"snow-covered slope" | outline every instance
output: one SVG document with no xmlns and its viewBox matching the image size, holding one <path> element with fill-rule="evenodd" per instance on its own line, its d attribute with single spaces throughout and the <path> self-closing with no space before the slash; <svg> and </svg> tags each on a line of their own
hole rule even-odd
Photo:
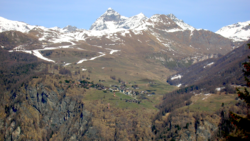
<svg viewBox="0 0 250 141">
<path fill-rule="evenodd" d="M 186 23 L 183 22 L 185 21 L 178 19 L 175 15 L 171 14 L 168 14 L 167 17 L 169 17 L 171 19 L 179 26 L 184 30 L 195 30 L 195 28 L 191 26 Z"/>
<path fill-rule="evenodd" d="M 133 16 L 131 17 L 126 19 L 124 23 L 118 26 L 120 27 L 117 28 L 132 29 L 133 29 L 143 24 L 148 18 L 142 13 L 139 14 L 135 16 Z"/>
<path fill-rule="evenodd" d="M 0 17 L 0 32 L 8 31 L 13 30 L 23 32 L 27 32 L 31 30 L 31 29 L 35 27 L 36 26 L 32 26 L 23 22 L 9 20 L 2 17 Z"/>
<path fill-rule="evenodd" d="M 245 41 L 249 39 L 250 37 L 250 21 L 245 21 L 247 22 L 239 22 L 235 24 L 230 25 L 223 27 L 217 31 L 216 32 L 216 33 L 221 35 L 227 38 L 229 38 L 235 41 Z"/>
<path fill-rule="evenodd" d="M 62 29 L 58 27 L 47 28 L 42 26 L 29 25 L 29 24 L 22 22 L 9 20 L 2 17 L 0 17 L 0 32 L 8 31 L 12 30 L 19 31 L 24 33 L 28 32 L 33 29 L 35 28 L 39 28 L 45 31 L 54 30 L 61 32 L 73 32 L 79 30 L 79 31 L 83 31 L 82 29 L 78 29 L 77 27 L 69 25 L 65 27 Z"/>
</svg>

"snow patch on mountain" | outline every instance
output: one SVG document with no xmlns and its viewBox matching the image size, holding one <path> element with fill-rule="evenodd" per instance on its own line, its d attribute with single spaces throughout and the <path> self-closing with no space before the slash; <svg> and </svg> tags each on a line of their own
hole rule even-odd
<svg viewBox="0 0 250 141">
<path fill-rule="evenodd" d="M 78 61 L 77 64 L 80 64 L 86 61 L 93 60 L 94 60 L 101 57 L 105 56 L 106 54 L 102 52 L 100 52 L 98 53 L 102 55 L 100 55 L 95 57 L 93 57 L 89 59 L 84 58 L 84 59 Z"/>
<path fill-rule="evenodd" d="M 100 55 L 101 53 L 101 55 L 94 57 L 88 60 L 94 60 L 101 57 L 105 56 L 106 54 L 102 52 L 99 52 Z"/>
<path fill-rule="evenodd" d="M 121 35 L 125 37 L 126 37 L 126 34 L 129 34 L 131 37 L 130 32 L 129 30 L 125 30 L 121 32 Z"/>
<path fill-rule="evenodd" d="M 210 63 L 203 67 L 204 68 L 206 68 L 211 66 L 215 63 L 213 62 Z"/>
<path fill-rule="evenodd" d="M 116 50 L 108 48 L 106 48 L 106 50 L 110 50 L 110 54 L 112 54 L 119 51 L 121 50 Z"/>
<path fill-rule="evenodd" d="M 133 33 L 136 35 L 140 35 L 138 34 L 143 35 L 143 32 L 140 30 L 133 30 Z"/>
<path fill-rule="evenodd" d="M 226 88 L 224 87 L 219 87 L 214 90 L 219 91 L 220 91 Z"/>
<path fill-rule="evenodd" d="M 45 50 L 50 50 L 59 49 L 57 48 L 46 48 L 44 49 L 29 50 L 23 50 L 25 49 L 17 50 L 9 50 L 9 52 L 18 51 L 24 52 L 30 54 L 35 55 L 33 56 L 37 56 L 36 57 L 49 62 L 54 62 L 55 64 L 55 61 L 45 57 L 40 53 L 40 51 Z"/>
<path fill-rule="evenodd" d="M 171 76 L 171 80 L 180 79 L 182 78 L 182 75 L 178 74 L 179 75 L 176 75 L 172 77 Z"/>
<path fill-rule="evenodd" d="M 165 30 L 167 32 L 177 32 L 182 31 L 180 32 L 185 31 L 183 29 L 173 28 L 175 29 Z"/>
<path fill-rule="evenodd" d="M 65 63 L 64 66 L 67 66 L 71 64 L 72 63 Z"/>
<path fill-rule="evenodd" d="M 175 86 L 180 87 L 183 86 L 181 85 L 183 84 L 179 84 Z"/>
<path fill-rule="evenodd" d="M 249 39 L 250 39 L 250 21 L 245 21 L 247 22 L 239 22 L 235 24 L 230 25 L 223 27 L 217 31 L 215 33 L 219 34 L 225 37 L 233 40 L 234 41 L 245 41 Z"/>
<path fill-rule="evenodd" d="M 81 60 L 77 62 L 77 64 L 84 63 L 82 62 L 88 61 L 88 60 L 84 58 L 84 59 Z"/>
<path fill-rule="evenodd" d="M 175 15 L 171 14 L 168 14 L 167 17 L 169 17 L 171 19 L 179 26 L 184 30 L 192 30 L 190 31 L 195 30 L 195 28 L 189 25 L 182 20 L 178 19 Z"/>
<path fill-rule="evenodd" d="M 157 14 L 152 16 L 151 15 L 150 20 L 155 23 L 161 23 L 159 22 L 163 23 L 164 22 L 162 18 L 161 18 L 159 14 Z"/>
<path fill-rule="evenodd" d="M 141 25 L 141 24 L 145 23 L 145 22 L 148 18 L 142 13 L 139 14 L 135 16 L 133 16 L 131 17 L 126 19 L 123 24 L 119 25 L 118 29 L 119 28 L 128 29 L 134 29 Z"/>
<path fill-rule="evenodd" d="M 38 51 L 40 50 L 33 50 L 33 55 L 43 60 L 50 62 L 55 62 L 55 61 L 45 57 Z"/>
</svg>

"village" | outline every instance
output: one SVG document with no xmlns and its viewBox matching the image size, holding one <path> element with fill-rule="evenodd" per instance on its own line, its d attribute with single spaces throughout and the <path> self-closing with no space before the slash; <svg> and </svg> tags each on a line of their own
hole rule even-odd
<svg viewBox="0 0 250 141">
<path fill-rule="evenodd" d="M 118 81 L 120 85 L 116 85 L 112 84 L 108 87 L 103 85 L 102 83 L 106 81 L 104 80 L 99 80 L 99 83 L 95 84 L 93 81 L 91 82 L 87 80 L 91 80 L 87 77 L 86 80 L 76 80 L 78 81 L 65 80 L 65 81 L 64 85 L 68 85 L 69 87 L 74 86 L 72 87 L 76 86 L 81 87 L 86 89 L 90 89 L 90 88 L 99 90 L 104 92 L 105 93 L 110 92 L 114 93 L 114 97 L 116 96 L 115 93 L 122 93 L 122 94 L 130 96 L 132 99 L 122 99 L 127 102 L 132 102 L 140 104 L 141 100 L 143 99 L 147 99 L 147 96 L 150 96 L 155 95 L 155 92 L 151 92 L 150 90 L 141 90 L 138 85 L 133 85 L 130 83 L 127 84 L 126 82 L 119 80 Z M 156 84 L 153 82 L 147 82 L 150 84 Z"/>
</svg>

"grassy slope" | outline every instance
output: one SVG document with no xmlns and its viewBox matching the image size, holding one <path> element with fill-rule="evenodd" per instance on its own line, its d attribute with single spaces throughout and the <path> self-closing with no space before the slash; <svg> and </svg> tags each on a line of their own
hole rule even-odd
<svg viewBox="0 0 250 141">
<path fill-rule="evenodd" d="M 235 94 L 212 94 L 208 95 L 200 94 L 199 95 L 195 95 L 191 98 L 192 102 L 192 104 L 191 105 L 180 108 L 181 109 L 185 109 L 189 108 L 190 111 L 194 112 L 201 111 L 199 112 L 204 112 L 213 113 L 217 111 L 222 107 L 222 103 L 224 103 L 224 107 L 229 107 L 233 105 L 237 102 L 235 99 L 238 96 Z"/>
<path fill-rule="evenodd" d="M 43 56 L 56 61 L 57 62 L 64 61 L 62 62 L 71 63 L 75 63 L 84 58 L 89 59 L 92 57 L 100 55 L 99 54 L 94 52 L 82 50 L 76 49 L 71 48 L 73 49 L 65 49 L 49 50 L 41 51 L 41 52 Z"/>
</svg>

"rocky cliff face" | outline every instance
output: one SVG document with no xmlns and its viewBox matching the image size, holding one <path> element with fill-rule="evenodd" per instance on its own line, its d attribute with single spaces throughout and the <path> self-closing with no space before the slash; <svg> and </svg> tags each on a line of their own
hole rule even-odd
<svg viewBox="0 0 250 141">
<path fill-rule="evenodd" d="M 211 137 L 212 139 L 214 135 L 218 128 L 218 125 L 216 125 L 206 120 L 200 120 L 199 122 L 198 120 L 194 127 L 190 127 L 186 130 L 180 134 L 180 136 L 179 140 L 182 141 L 206 141 L 210 139 L 211 141 Z"/>
<path fill-rule="evenodd" d="M 156 140 L 162 140 L 160 139 L 168 140 L 189 141 L 201 141 L 214 140 L 214 138 L 217 132 L 220 119 L 219 115 L 213 114 L 206 114 L 208 115 L 200 114 L 196 114 L 184 112 L 178 112 L 174 111 L 176 112 L 166 114 L 163 118 L 163 122 L 156 122 L 156 127 L 164 128 L 160 130 L 162 131 L 156 135 Z"/>
<path fill-rule="evenodd" d="M 55 140 L 69 140 L 90 139 L 94 139 L 99 137 L 96 134 L 98 130 L 92 127 L 91 126 L 91 116 L 90 112 L 86 111 L 82 102 L 76 98 L 71 96 L 67 96 L 66 92 L 67 91 L 60 87 L 52 87 L 43 82 L 32 85 L 27 85 L 26 87 L 22 87 L 18 92 L 9 93 L 12 99 L 11 104 L 5 107 L 6 117 L 3 119 L 1 119 L 1 130 L 4 135 L 4 140 L 46 140 L 50 139 Z"/>
</svg>

